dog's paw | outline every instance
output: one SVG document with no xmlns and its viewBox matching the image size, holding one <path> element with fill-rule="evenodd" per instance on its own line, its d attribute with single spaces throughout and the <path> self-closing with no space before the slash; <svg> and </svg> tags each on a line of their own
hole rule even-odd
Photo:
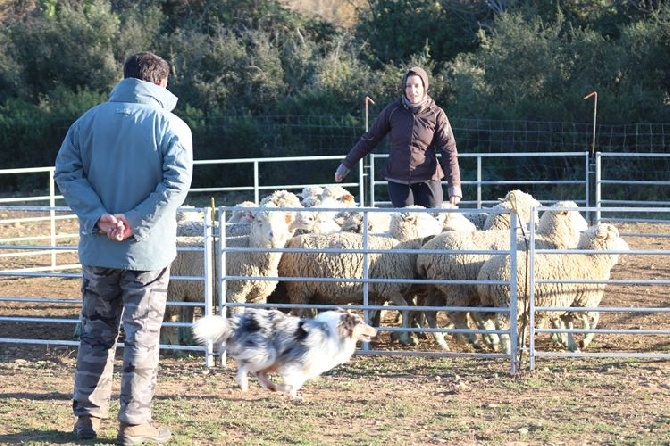
<svg viewBox="0 0 670 446">
<path fill-rule="evenodd" d="M 289 394 L 290 399 L 293 403 L 298 404 L 304 403 L 305 401 L 304 397 L 300 394 L 298 394 L 296 393 L 295 395 L 291 394 Z"/>
</svg>

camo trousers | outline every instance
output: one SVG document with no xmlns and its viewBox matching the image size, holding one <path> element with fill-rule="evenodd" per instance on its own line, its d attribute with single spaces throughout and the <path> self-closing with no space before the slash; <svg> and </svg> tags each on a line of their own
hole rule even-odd
<svg viewBox="0 0 670 446">
<path fill-rule="evenodd" d="M 73 408 L 75 416 L 86 415 L 107 418 L 109 410 L 116 347 L 121 321 L 125 333 L 118 420 L 130 424 L 140 424 L 151 421 L 151 403 L 156 385 L 159 362 L 159 334 L 165 311 L 170 268 L 156 271 L 133 271 L 99 267 L 83 266 L 81 322 L 82 326 L 75 373 Z"/>
</svg>

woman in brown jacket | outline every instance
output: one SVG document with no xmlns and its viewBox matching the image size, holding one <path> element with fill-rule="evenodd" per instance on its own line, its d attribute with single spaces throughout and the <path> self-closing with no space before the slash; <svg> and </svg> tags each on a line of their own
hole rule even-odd
<svg viewBox="0 0 670 446">
<path fill-rule="evenodd" d="M 385 107 L 371 128 L 364 134 L 342 162 L 335 173 L 335 181 L 340 183 L 360 159 L 369 154 L 389 132 L 391 136 L 391 153 L 382 173 L 388 184 L 388 191 L 393 207 L 402 207 L 417 205 L 431 208 L 440 206 L 443 201 L 443 192 L 441 180 L 447 176 L 449 201 L 456 206 L 462 197 L 457 149 L 451 125 L 443 109 L 435 104 L 434 100 L 427 94 L 428 84 L 428 76 L 425 70 L 420 67 L 412 67 L 404 75 L 402 81 L 403 95 Z M 435 154 L 441 153 L 439 160 Z"/>
</svg>

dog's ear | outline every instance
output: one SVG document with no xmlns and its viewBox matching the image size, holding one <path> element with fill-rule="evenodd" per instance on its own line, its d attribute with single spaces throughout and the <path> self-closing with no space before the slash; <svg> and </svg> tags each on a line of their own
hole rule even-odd
<svg viewBox="0 0 670 446">
<path fill-rule="evenodd" d="M 293 334 L 294 339 L 300 341 L 301 341 L 307 338 L 309 333 L 308 334 L 308 330 L 305 329 L 305 321 L 302 319 L 299 323 L 297 328 Z"/>
<path fill-rule="evenodd" d="M 343 335 L 348 338 L 353 336 L 354 329 L 359 323 L 359 316 L 353 313 L 347 312 L 343 312 L 341 316 L 340 324 L 339 325 Z"/>
</svg>

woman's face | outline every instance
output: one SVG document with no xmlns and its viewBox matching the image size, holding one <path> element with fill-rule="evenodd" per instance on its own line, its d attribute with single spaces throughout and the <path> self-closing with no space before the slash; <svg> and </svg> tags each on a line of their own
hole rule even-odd
<svg viewBox="0 0 670 446">
<path fill-rule="evenodd" d="M 413 74 L 407 77 L 405 85 L 405 94 L 410 103 L 415 104 L 420 102 L 424 98 L 425 94 L 423 83 L 420 76 Z"/>
</svg>

